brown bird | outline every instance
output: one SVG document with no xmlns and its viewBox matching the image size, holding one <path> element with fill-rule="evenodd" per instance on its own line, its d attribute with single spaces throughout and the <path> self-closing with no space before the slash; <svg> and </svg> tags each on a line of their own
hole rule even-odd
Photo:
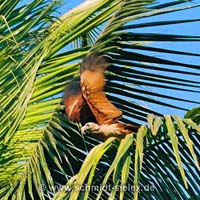
<svg viewBox="0 0 200 200">
<path fill-rule="evenodd" d="M 112 136 L 118 137 L 122 137 L 127 134 L 138 131 L 138 127 L 129 124 L 125 124 L 119 121 L 122 116 L 122 112 L 111 103 L 106 96 L 103 90 L 105 85 L 104 75 L 105 69 L 109 66 L 108 57 L 101 55 L 97 52 L 93 52 L 84 59 L 81 65 L 80 70 L 80 78 L 77 78 L 71 82 L 67 88 L 65 89 L 63 101 L 65 105 L 65 112 L 69 119 L 75 121 L 79 122 L 83 125 L 82 130 L 81 128 L 82 133 L 91 133 L 99 139 L 104 140 Z"/>
</svg>

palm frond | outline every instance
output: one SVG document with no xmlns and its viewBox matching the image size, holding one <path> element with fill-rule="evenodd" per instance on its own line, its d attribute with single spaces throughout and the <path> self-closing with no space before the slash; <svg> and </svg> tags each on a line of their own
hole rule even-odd
<svg viewBox="0 0 200 200">
<path fill-rule="evenodd" d="M 172 116 L 174 120 L 169 115 L 164 118 L 158 118 L 150 114 L 149 119 L 149 129 L 143 125 L 135 136 L 127 135 L 122 141 L 113 141 L 113 138 L 93 148 L 87 156 L 82 166 L 73 183 L 67 184 L 59 189 L 54 198 L 57 199 L 77 199 L 80 192 L 83 199 L 87 199 L 90 191 L 96 200 L 105 197 L 109 199 L 131 198 L 138 199 L 138 193 L 141 199 L 144 198 L 150 199 L 151 198 L 162 199 L 164 194 L 171 199 L 177 199 L 179 198 L 188 199 L 188 197 L 197 198 L 200 192 L 198 188 L 199 178 L 196 178 L 200 171 L 198 159 L 199 155 L 197 143 L 200 129 L 194 122 L 193 128 L 185 122 L 179 116 Z M 111 165 L 107 169 L 103 177 L 99 176 L 103 169 L 103 164 L 107 152 L 110 160 L 112 157 Z M 182 186 L 182 181 L 185 185 L 185 190 Z M 129 167 L 127 170 L 127 162 Z M 109 152 L 114 152 L 110 155 Z M 135 137 L 135 143 L 133 142 Z"/>
<path fill-rule="evenodd" d="M 1 41 L 0 62 L 1 67 L 0 88 L 1 97 L 0 102 L 1 111 L 0 120 L 0 199 L 48 199 L 54 197 L 54 199 L 83 197 L 93 199 L 102 197 L 106 199 L 114 197 L 120 199 L 138 197 L 162 199 L 162 195 L 171 195 L 172 200 L 179 195 L 183 198 L 197 197 L 199 193 L 198 186 L 199 180 L 193 179 L 198 173 L 198 153 L 199 108 L 192 110 L 185 115 L 190 118 L 181 120 L 178 116 L 161 118 L 150 117 L 152 136 L 146 127 L 142 126 L 134 144 L 135 137 L 131 135 L 121 141 L 110 139 L 103 144 L 89 136 L 82 136 L 79 131 L 80 125 L 69 121 L 63 113 L 60 104 L 64 87 L 73 77 L 78 75 L 80 59 L 95 49 L 112 56 L 112 64 L 107 73 L 107 83 L 106 91 L 110 100 L 124 112 L 124 122 L 139 124 L 146 122 L 146 117 L 150 112 L 161 117 L 163 113 L 158 109 L 150 106 L 164 106 L 186 111 L 190 106 L 199 103 L 189 94 L 187 98 L 177 97 L 179 92 L 190 94 L 199 95 L 199 81 L 193 78 L 199 76 L 199 63 L 191 64 L 186 63 L 183 58 L 187 57 L 198 58 L 199 52 L 178 51 L 173 49 L 148 45 L 143 41 L 182 42 L 198 42 L 200 37 L 193 35 L 137 32 L 138 28 L 151 27 L 158 27 L 166 25 L 197 23 L 199 19 L 153 21 L 148 23 L 143 20 L 170 13 L 200 7 L 180 0 L 165 4 L 157 3 L 153 0 L 137 1 L 106 0 L 86 1 L 57 20 L 51 16 L 59 2 L 38 0 L 26 5 L 20 5 L 18 1 L 0 1 L 0 7 L 1 11 L 0 22 Z M 95 191 L 80 191 L 76 192 L 69 190 L 59 191 L 64 186 L 70 188 L 83 183 L 98 185 L 102 183 L 112 185 L 111 191 L 102 191 L 96 194 Z M 142 190 L 129 192 L 116 190 L 120 183 L 136 186 L 141 186 Z M 153 183 L 156 187 L 148 197 L 143 186 Z M 162 57 L 166 55 L 182 56 L 180 60 L 174 60 L 169 57 Z M 74 49 L 73 42 L 87 40 L 80 44 Z M 161 165 L 167 168 L 167 172 L 163 172 Z M 173 141 L 173 149 L 175 153 L 172 152 L 170 141 Z M 189 185 L 187 190 L 183 188 L 184 183 Z M 182 3 L 186 5 L 182 7 L 175 7 Z M 94 150 L 102 153 L 94 155 Z M 88 173 L 88 177 L 83 173 L 85 169 Z M 173 92 L 170 96 L 167 91 Z M 166 133 L 169 132 L 170 140 Z M 180 106 L 181 101 L 184 106 Z M 165 179 L 166 175 L 170 178 Z"/>
</svg>

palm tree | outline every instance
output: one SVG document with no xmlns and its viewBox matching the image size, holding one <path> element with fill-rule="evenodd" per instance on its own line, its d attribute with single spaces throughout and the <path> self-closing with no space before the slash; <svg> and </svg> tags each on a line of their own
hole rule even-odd
<svg viewBox="0 0 200 200">
<path fill-rule="evenodd" d="M 0 0 L 0 55 L 0 95 L 0 199 L 127 199 L 198 199 L 200 195 L 199 157 L 200 107 L 196 107 L 199 93 L 199 74 L 198 52 L 189 52 L 182 46 L 180 50 L 174 49 L 170 45 L 188 42 L 200 42 L 200 36 L 181 33 L 161 33 L 161 27 L 175 27 L 180 24 L 184 24 L 189 27 L 190 23 L 199 23 L 200 19 L 170 19 L 168 14 L 182 12 L 180 16 L 184 16 L 188 10 L 195 11 L 200 5 L 195 3 L 177 0 L 163 3 L 159 3 L 153 0 L 88 0 L 59 18 L 55 12 L 60 2 L 56 1 L 35 0 L 26 5 L 19 0 Z M 91 50 L 97 50 L 112 57 L 112 63 L 107 72 L 107 85 L 105 89 L 109 98 L 124 114 L 123 120 L 128 123 L 141 125 L 138 133 L 129 135 L 121 140 L 110 138 L 103 143 L 88 135 L 83 136 L 80 132 L 80 124 L 68 120 L 61 108 L 61 104 L 64 87 L 79 73 L 79 63 Z M 177 115 L 167 115 L 161 108 L 171 109 L 175 113 L 185 114 L 182 118 Z M 159 42 L 164 43 L 171 42 L 166 46 L 159 46 Z M 195 63 L 187 63 L 187 58 L 193 59 Z"/>
</svg>

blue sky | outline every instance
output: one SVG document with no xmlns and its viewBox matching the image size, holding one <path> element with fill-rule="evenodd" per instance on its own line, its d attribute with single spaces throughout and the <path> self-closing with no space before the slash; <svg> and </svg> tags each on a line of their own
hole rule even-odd
<svg viewBox="0 0 200 200">
<path fill-rule="evenodd" d="M 187 34 L 200 36 L 200 22 L 194 22 L 196 23 L 174 25 L 168 26 L 163 26 L 146 28 L 142 28 L 134 30 L 134 32 L 161 33 L 181 34 L 185 35 Z M 135 23 L 146 22 L 156 21 L 180 19 L 200 19 L 200 7 L 184 11 L 180 11 L 175 13 L 166 14 L 148 18 L 141 20 L 136 20 Z M 177 43 L 169 42 L 155 42 L 153 43 L 149 43 L 148 46 L 153 46 L 162 48 L 166 48 L 176 50 L 183 50 L 189 52 L 200 53 L 200 42 L 175 42 Z M 161 54 L 150 52 L 150 55 L 155 56 L 162 58 L 167 58 L 175 61 L 179 60 L 185 62 L 193 64 L 198 63 L 200 66 L 200 58 L 196 57 L 186 56 L 183 57 L 175 55 L 171 55 Z M 177 114 L 182 116 L 186 113 L 183 111 L 177 110 L 170 108 L 163 107 L 159 107 L 149 103 L 143 102 L 138 102 L 143 104 L 144 106 L 149 107 L 153 109 L 157 109 L 161 112 L 165 114 Z M 63 0 L 63 4 L 59 9 L 60 15 L 61 15 L 69 11 L 69 10 L 85 1 L 83 0 Z M 196 101 L 200 101 L 200 94 L 196 94 L 190 93 L 165 90 L 165 95 L 171 95 L 176 96 L 181 98 L 185 98 L 189 97 Z M 146 87 L 145 89 L 149 91 L 154 91 L 159 93 L 162 89 Z M 198 105 L 192 104 L 188 104 L 187 102 L 187 108 L 190 109 Z M 193 75 L 192 79 L 198 81 L 199 77 Z M 179 103 L 179 106 L 185 107 L 186 105 L 185 103 Z M 162 0 L 158 2 L 166 3 L 170 1 Z M 163 99 L 155 98 L 156 100 L 163 101 Z M 172 74 L 166 73 L 163 74 L 169 76 Z M 191 72 L 191 69 L 185 68 L 185 71 L 190 70 Z M 29 2 L 31 0 L 24 0 L 25 2 Z M 170 100 L 164 101 L 174 103 Z M 194 3 L 199 3 L 198 1 L 194 1 Z M 184 5 L 179 5 L 182 6 Z"/>
<path fill-rule="evenodd" d="M 147 28 L 139 29 L 133 31 L 138 32 L 147 32 L 156 33 L 160 32 L 161 33 L 182 34 L 186 35 L 187 34 L 200 36 L 200 22 L 191 23 L 186 25 L 182 24 L 167 26 L 163 26 Z M 166 14 L 148 18 L 142 21 L 148 22 L 153 21 L 171 20 L 178 19 L 176 20 L 189 19 L 195 19 L 200 18 L 200 7 L 193 9 Z M 176 50 L 180 50 L 184 49 L 184 50 L 189 52 L 200 53 L 200 42 L 178 42 L 174 43 L 170 42 L 155 42 L 147 45 L 154 46 L 162 48 L 166 48 Z M 177 110 L 170 108 L 163 107 L 158 108 L 157 106 L 142 102 L 144 106 L 149 107 L 153 109 L 159 109 L 162 113 L 167 114 L 177 114 L 182 116 L 186 113 L 183 111 Z M 200 101 L 200 94 L 187 93 L 183 92 L 171 91 L 166 90 L 164 94 L 185 98 L 189 95 L 193 100 Z M 200 59 L 196 57 L 190 57 L 185 56 L 183 57 L 175 55 L 167 55 L 167 57 L 174 61 L 181 60 L 185 62 L 194 64 L 197 63 L 200 65 Z M 85 0 L 81 0 L 67 1 L 65 0 L 63 5 L 60 9 L 60 12 L 63 14 L 74 7 Z M 162 57 L 166 56 L 165 54 L 160 55 L 157 53 L 152 53 L 151 51 L 151 55 Z M 160 91 L 160 89 L 152 88 L 147 87 L 146 90 L 152 90 L 158 92 Z M 193 104 L 188 104 L 187 102 L 187 108 L 192 108 L 198 105 Z M 200 77 L 194 76 L 192 79 L 198 81 Z M 186 105 L 185 103 L 179 103 L 180 106 L 185 107 Z M 166 3 L 166 0 L 162 0 L 158 2 Z M 190 69 L 185 68 L 185 72 Z M 174 103 L 172 102 L 174 101 L 168 100 L 166 101 Z M 198 1 L 194 1 L 194 3 L 198 3 Z M 141 20 L 137 21 L 141 23 Z M 160 98 L 155 98 L 158 100 Z M 164 74 L 167 75 L 167 73 Z M 159 100 L 162 101 L 162 99 Z M 179 5 L 182 6 L 184 5 Z"/>
</svg>

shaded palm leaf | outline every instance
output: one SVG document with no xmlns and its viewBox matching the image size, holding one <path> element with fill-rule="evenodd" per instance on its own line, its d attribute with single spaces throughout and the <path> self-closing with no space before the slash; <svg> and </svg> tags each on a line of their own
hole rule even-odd
<svg viewBox="0 0 200 200">
<path fill-rule="evenodd" d="M 147 114 L 152 113 L 162 116 L 159 110 L 142 106 L 141 101 L 153 104 L 157 106 L 161 105 L 187 111 L 187 105 L 199 103 L 191 97 L 183 98 L 167 94 L 165 90 L 176 91 L 182 91 L 197 95 L 199 91 L 199 80 L 193 80 L 195 76 L 199 76 L 198 64 L 188 64 L 184 62 L 153 55 L 153 52 L 177 55 L 198 57 L 200 53 L 192 53 L 153 47 L 138 42 L 141 41 L 170 41 L 175 42 L 180 41 L 184 42 L 199 41 L 200 37 L 196 36 L 172 34 L 137 33 L 131 30 L 140 28 L 194 22 L 200 19 L 188 20 L 177 20 L 146 23 L 142 22 L 136 23 L 137 20 L 182 10 L 190 9 L 186 6 L 179 8 L 167 8 L 184 2 L 177 1 L 167 4 L 153 4 L 154 0 L 138 1 L 105 0 L 93 1 L 87 1 L 63 16 L 52 24 L 50 15 L 56 6 L 55 1 L 48 5 L 48 1 L 38 0 L 28 5 L 15 7 L 19 1 L 4 1 L 0 4 L 2 11 L 0 30 L 3 34 L 1 44 L 1 73 L 0 82 L 2 86 L 0 90 L 2 97 L 0 101 L 1 110 L 0 151 L 1 156 L 0 163 L 0 197 L 6 199 L 43 199 L 51 197 L 57 192 L 56 186 L 61 186 L 67 183 L 71 185 L 75 184 L 77 180 L 75 175 L 80 176 L 79 169 L 88 166 L 83 161 L 90 150 L 99 144 L 95 149 L 105 148 L 108 152 L 103 157 L 103 162 L 97 163 L 102 156 L 98 156 L 91 169 L 91 173 L 88 180 L 91 184 L 93 174 L 96 179 L 95 184 L 99 184 L 103 181 L 118 185 L 120 182 L 145 185 L 150 180 L 161 188 L 155 190 L 152 196 L 161 195 L 167 193 L 176 196 L 180 194 L 185 197 L 198 195 L 194 189 L 197 182 L 190 178 L 188 186 L 188 190 L 182 189 L 182 178 L 186 183 L 184 173 L 178 160 L 178 167 L 173 162 L 168 167 L 176 176 L 177 184 L 168 184 L 169 180 L 165 181 L 163 173 L 159 173 L 157 181 L 152 177 L 159 168 L 157 164 L 150 169 L 143 164 L 144 168 L 151 171 L 148 178 L 142 171 L 139 179 L 142 160 L 142 150 L 144 153 L 143 160 L 147 162 L 157 157 L 156 144 L 163 152 L 165 148 L 163 141 L 166 141 L 167 148 L 165 153 L 161 154 L 161 159 L 155 161 L 163 163 L 162 158 L 167 156 L 171 159 L 173 155 L 168 138 L 161 141 L 162 137 L 166 137 L 166 129 L 162 129 L 160 139 L 148 137 L 150 147 L 141 148 L 143 138 L 138 134 L 135 151 L 132 144 L 133 138 L 129 136 L 120 142 L 116 141 L 115 146 L 111 145 L 113 138 L 102 144 L 89 136 L 83 137 L 79 131 L 79 125 L 68 121 L 60 108 L 61 97 L 64 87 L 79 72 L 79 61 L 93 49 L 100 50 L 112 56 L 112 65 L 108 71 L 106 92 L 109 92 L 109 97 L 124 113 L 124 121 L 131 123 L 145 123 Z M 196 133 L 197 127 L 191 111 L 193 121 L 189 120 L 184 121 L 191 126 L 192 140 L 196 146 L 198 137 Z M 186 135 L 192 157 L 185 157 L 184 164 L 197 162 L 195 157 L 199 153 L 192 150 L 190 141 Z M 110 196 L 130 197 L 134 195 L 120 192 L 113 189 Z M 85 40 L 75 49 L 69 49 L 75 41 Z M 96 198 L 95 193 L 79 193 L 92 199 Z M 180 156 L 177 152 L 177 143 L 173 143 L 176 154 L 176 159 L 180 160 Z M 71 194 L 59 191 L 54 197 Z M 167 118 L 168 126 L 168 131 L 173 123 Z M 106 200 L 110 193 L 103 192 L 103 196 Z M 90 34 L 97 33 L 93 39 L 89 40 Z M 146 192 L 141 192 L 141 196 L 147 197 Z M 138 169 L 138 173 L 133 172 L 134 166 Z M 184 106 L 179 106 L 179 102 L 185 102 Z M 126 168 L 125 164 L 130 165 L 130 171 Z M 176 187 L 178 192 L 170 193 Z M 167 99 L 175 101 L 171 104 Z M 135 165 L 131 160 L 135 157 Z M 114 173 L 112 178 L 106 177 Z M 163 102 L 157 99 L 157 97 L 162 98 Z M 121 169 L 123 174 L 120 181 Z M 190 8 L 199 6 L 194 4 Z M 190 73 L 184 69 L 191 69 Z M 126 139 L 130 144 L 126 146 Z M 142 53 L 135 50 L 146 51 Z M 134 193 L 136 199 L 138 193 Z M 186 149 L 183 141 L 182 146 Z M 152 147 L 152 151 L 148 152 Z M 86 180 L 82 179 L 82 183 Z M 182 177 L 179 172 L 179 167 Z"/>
<path fill-rule="evenodd" d="M 186 200 L 189 196 L 197 200 L 200 191 L 198 187 L 200 179 L 195 177 L 199 175 L 199 163 L 197 157 L 199 157 L 199 153 L 196 147 L 199 136 L 200 127 L 193 122 L 193 127 L 189 128 L 188 123 L 184 123 L 178 116 L 172 116 L 175 120 L 172 122 L 171 116 L 165 116 L 165 118 L 160 118 L 160 124 L 156 123 L 156 118 L 151 115 L 148 119 L 153 122 L 150 125 L 151 129 L 148 130 L 147 127 L 142 126 L 137 134 L 135 144 L 133 144 L 133 137 L 129 135 L 119 143 L 118 141 L 113 142 L 112 138 L 104 143 L 93 148 L 88 155 L 73 183 L 68 184 L 60 188 L 54 198 L 59 199 L 66 197 L 63 199 L 76 199 L 81 192 L 81 197 L 87 199 L 89 191 L 97 199 L 103 198 L 104 195 L 108 199 L 119 199 L 123 197 L 127 199 L 133 198 L 138 200 L 138 194 L 140 194 L 140 198 L 152 199 L 151 198 L 161 199 L 165 196 L 170 199 L 177 199 L 182 198 Z M 109 155 L 109 157 L 112 161 L 104 176 L 102 177 L 98 175 L 98 171 L 102 170 L 101 164 L 105 162 L 105 150 Z M 123 168 L 127 167 L 127 162 L 129 162 L 129 169 L 124 172 Z M 127 177 L 125 182 L 122 185 L 124 177 Z M 158 130 L 152 134 L 152 130 L 156 130 Z M 113 150 L 117 148 L 115 155 Z M 132 161 L 126 161 L 128 159 L 132 158 Z M 81 186 L 85 184 L 83 188 L 76 186 Z M 111 156 L 109 151 L 113 152 Z M 185 184 L 186 189 L 182 186 Z M 94 186 L 98 186 L 96 190 Z M 101 162 L 99 161 L 101 157 Z"/>
</svg>

